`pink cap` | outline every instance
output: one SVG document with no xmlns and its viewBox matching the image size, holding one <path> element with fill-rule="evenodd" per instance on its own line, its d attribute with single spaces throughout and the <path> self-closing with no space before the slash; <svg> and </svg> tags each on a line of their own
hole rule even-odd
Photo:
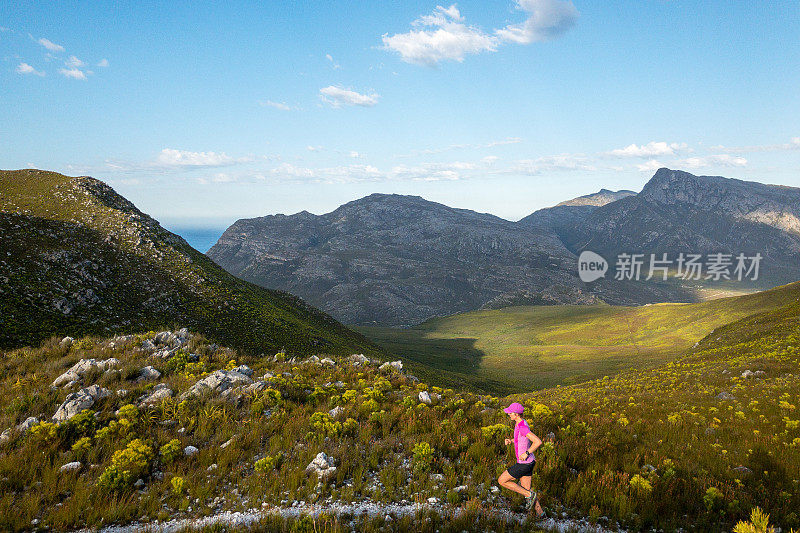
<svg viewBox="0 0 800 533">
<path fill-rule="evenodd" d="M 518 402 L 514 402 L 507 407 L 503 411 L 508 414 L 513 413 L 522 414 L 524 411 L 524 407 L 519 403 Z"/>
</svg>

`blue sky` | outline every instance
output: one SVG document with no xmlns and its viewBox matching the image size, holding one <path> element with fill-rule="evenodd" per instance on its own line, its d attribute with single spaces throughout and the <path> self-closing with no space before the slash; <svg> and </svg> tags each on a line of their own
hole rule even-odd
<svg viewBox="0 0 800 533">
<path fill-rule="evenodd" d="M 238 218 L 307 210 L 319 214 L 373 192 L 400 192 L 516 220 L 541 207 L 603 188 L 639 190 L 659 166 L 800 187 L 800 3 L 748 2 L 493 0 L 456 2 L 228 2 L 215 6 L 184 2 L 132 2 L 122 6 L 101 2 L 0 2 L 0 168 L 34 167 L 100 178 L 166 225 L 223 227 Z"/>
</svg>

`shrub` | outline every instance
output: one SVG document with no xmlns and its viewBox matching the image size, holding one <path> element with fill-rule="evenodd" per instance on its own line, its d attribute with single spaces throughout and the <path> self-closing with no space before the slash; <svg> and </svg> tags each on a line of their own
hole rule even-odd
<svg viewBox="0 0 800 533">
<path fill-rule="evenodd" d="M 118 450 L 114 453 L 111 464 L 101 475 L 98 480 L 98 485 L 102 487 L 117 491 L 123 490 L 131 485 L 135 479 L 145 474 L 152 458 L 152 448 L 140 439 L 134 439 L 124 449 Z"/>
<path fill-rule="evenodd" d="M 751 510 L 750 522 L 739 521 L 734 528 L 734 533 L 774 533 L 775 529 L 769 526 L 769 514 L 765 514 L 758 506 Z"/>
<path fill-rule="evenodd" d="M 134 420 L 138 418 L 139 412 L 138 408 L 132 404 L 126 404 L 119 409 L 117 413 L 117 418 L 123 418 L 131 420 Z"/>
<path fill-rule="evenodd" d="M 341 433 L 342 429 L 342 423 L 337 421 L 332 420 L 328 414 L 323 412 L 316 412 L 312 414 L 310 421 L 312 428 L 316 429 L 318 432 L 326 436 L 335 437 Z"/>
<path fill-rule="evenodd" d="M 429 443 L 423 441 L 414 445 L 412 453 L 413 453 L 413 461 L 416 467 L 426 469 L 430 467 L 433 456 L 433 449 Z"/>
<path fill-rule="evenodd" d="M 45 421 L 42 421 L 37 424 L 30 427 L 29 432 L 32 438 L 42 442 L 52 442 L 57 436 L 57 425 L 53 423 Z"/>
<path fill-rule="evenodd" d="M 173 439 L 161 446 L 159 450 L 162 460 L 165 464 L 169 464 L 175 461 L 182 453 L 182 446 L 181 442 L 177 439 Z"/>
<path fill-rule="evenodd" d="M 632 488 L 637 495 L 641 496 L 645 496 L 649 495 L 652 491 L 652 486 L 649 481 L 648 481 L 639 474 L 636 474 L 631 478 L 629 483 Z"/>
<path fill-rule="evenodd" d="M 254 465 L 255 471 L 261 473 L 265 473 L 277 470 L 282 462 L 283 457 L 281 453 L 280 453 L 273 457 L 269 456 L 265 457 L 256 461 Z"/>
<path fill-rule="evenodd" d="M 715 487 L 709 487 L 706 491 L 703 497 L 703 501 L 708 511 L 712 511 L 720 507 L 723 499 L 723 494 L 720 490 Z"/>
<path fill-rule="evenodd" d="M 91 447 L 91 437 L 83 437 L 78 440 L 72 445 L 71 449 L 75 454 L 81 455 L 87 452 Z"/>
<path fill-rule="evenodd" d="M 481 428 L 481 431 L 485 439 L 492 439 L 510 429 L 506 424 L 493 424 L 495 425 L 486 426 Z"/>
<path fill-rule="evenodd" d="M 180 495 L 185 493 L 187 488 L 187 483 L 185 478 L 176 476 L 171 479 L 172 492 L 176 495 Z"/>
</svg>

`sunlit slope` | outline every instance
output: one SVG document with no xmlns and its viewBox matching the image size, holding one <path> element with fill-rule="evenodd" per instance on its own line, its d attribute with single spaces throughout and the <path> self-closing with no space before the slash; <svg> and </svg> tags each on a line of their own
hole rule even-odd
<svg viewBox="0 0 800 533">
<path fill-rule="evenodd" d="M 786 530 L 800 526 L 800 313 L 800 301 L 791 298 L 795 283 L 763 294 L 771 306 L 784 297 L 789 303 L 756 313 L 717 328 L 679 358 L 654 368 L 629 370 L 612 377 L 516 396 L 517 400 L 545 405 L 533 427 L 541 433 L 555 432 L 560 440 L 559 459 L 549 472 L 543 472 L 544 484 L 588 512 L 596 505 L 602 513 L 611 508 L 640 515 L 644 528 L 660 522 L 664 527 L 686 515 L 698 515 L 695 526 L 700 531 L 731 530 L 724 526 L 745 517 L 753 506 L 760 506 L 770 514 L 772 523 Z"/>
<path fill-rule="evenodd" d="M 716 328 L 755 313 L 771 310 L 797 300 L 800 295 L 800 283 L 794 283 L 757 293 L 690 304 L 659 304 L 637 307 L 597 306 L 523 306 L 471 312 L 433 319 L 408 329 L 362 327 L 357 329 L 388 350 L 417 364 L 421 373 L 430 372 L 431 380 L 438 376 L 447 383 L 461 380 L 496 393 L 531 390 L 583 381 L 616 373 L 624 369 L 648 367 L 674 359 Z"/>
</svg>

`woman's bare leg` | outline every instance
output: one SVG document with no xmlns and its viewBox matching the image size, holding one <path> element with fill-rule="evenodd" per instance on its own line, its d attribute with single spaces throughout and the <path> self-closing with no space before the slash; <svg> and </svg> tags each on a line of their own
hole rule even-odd
<svg viewBox="0 0 800 533">
<path fill-rule="evenodd" d="M 532 480 L 532 476 L 524 476 L 520 478 L 520 485 L 527 490 L 530 491 L 531 487 Z"/>
<path fill-rule="evenodd" d="M 498 481 L 499 485 L 527 497 L 531 491 L 528 489 L 524 488 L 514 481 L 514 479 L 509 473 L 507 469 L 499 476 Z M 528 487 L 530 487 L 530 476 L 526 476 L 521 479 L 528 478 Z"/>
</svg>

